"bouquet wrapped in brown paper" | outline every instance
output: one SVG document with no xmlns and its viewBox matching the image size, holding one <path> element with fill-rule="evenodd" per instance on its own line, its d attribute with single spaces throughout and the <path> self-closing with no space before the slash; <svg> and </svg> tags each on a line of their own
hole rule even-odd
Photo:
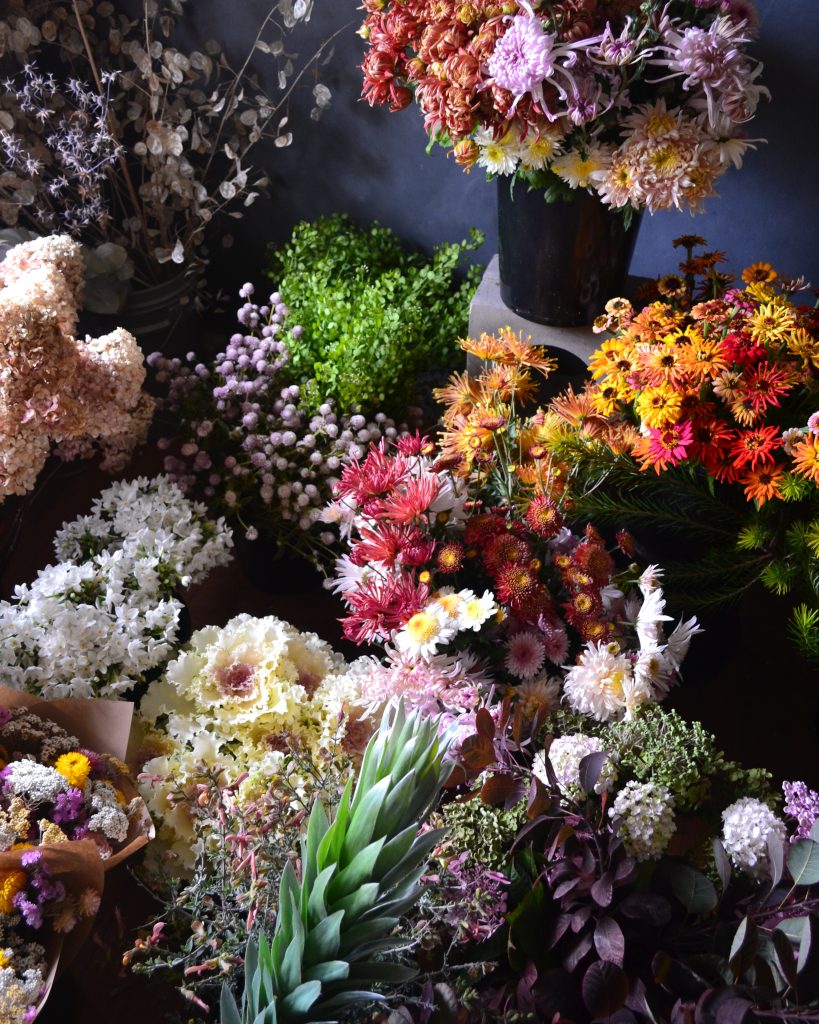
<svg viewBox="0 0 819 1024">
<path fill-rule="evenodd" d="M 55 976 L 77 952 L 90 929 L 101 899 L 105 871 L 137 851 L 153 838 L 153 826 L 146 809 L 129 778 L 124 760 L 133 708 L 129 703 L 100 700 L 73 700 L 44 701 L 0 685 L 0 953 L 0 1021 L 33 1022 L 46 999 Z"/>
</svg>

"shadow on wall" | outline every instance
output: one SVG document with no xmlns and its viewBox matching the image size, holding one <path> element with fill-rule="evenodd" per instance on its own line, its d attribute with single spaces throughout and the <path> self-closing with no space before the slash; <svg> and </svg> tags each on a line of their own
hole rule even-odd
<svg viewBox="0 0 819 1024">
<path fill-rule="evenodd" d="M 214 253 L 227 287 L 263 263 L 267 241 L 285 241 L 295 222 L 341 210 L 363 223 L 378 219 L 412 243 L 429 250 L 436 243 L 463 239 L 473 225 L 486 233 L 487 243 L 475 258 L 486 263 L 496 249 L 494 188 L 475 170 L 468 176 L 439 148 L 425 155 L 426 137 L 418 110 L 410 108 L 397 115 L 360 101 L 363 43 L 355 32 L 362 16 L 353 0 L 318 0 L 311 22 L 295 32 L 287 47 L 305 55 L 336 31 L 335 55 L 320 75 L 333 93 L 332 105 L 317 124 L 309 120 L 311 78 L 306 75 L 292 108 L 293 146 L 282 151 L 270 145 L 257 151 L 255 164 L 271 175 L 272 201 L 255 205 L 250 216 L 231 225 L 237 244 L 224 256 Z M 674 211 L 644 217 L 631 272 L 651 276 L 674 267 L 673 237 L 694 231 L 728 254 L 728 267 L 736 272 L 753 260 L 768 259 L 786 275 L 803 273 L 819 285 L 819 251 L 813 238 L 819 226 L 819 190 L 815 168 L 819 159 L 819 138 L 811 127 L 819 104 L 819 2 L 815 0 L 765 0 L 759 3 L 762 30 L 756 53 L 765 63 L 764 80 L 774 96 L 748 128 L 750 136 L 768 138 L 755 152 L 749 152 L 742 172 L 731 171 L 720 181 L 720 197 L 707 202 L 701 217 Z M 263 0 L 250 0 L 231 9 L 229 21 L 219 0 L 198 0 L 190 20 L 198 42 L 216 34 L 236 57 L 242 53 L 268 9 Z M 264 75 L 263 57 L 257 65 Z"/>
</svg>

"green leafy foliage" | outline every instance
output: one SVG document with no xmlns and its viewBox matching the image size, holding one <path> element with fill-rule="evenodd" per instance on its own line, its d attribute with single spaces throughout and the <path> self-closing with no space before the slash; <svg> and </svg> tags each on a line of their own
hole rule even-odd
<svg viewBox="0 0 819 1024">
<path fill-rule="evenodd" d="M 338 1013 L 358 1002 L 384 999 L 374 986 L 407 982 L 415 973 L 405 966 L 377 957 L 401 944 L 401 939 L 391 935 L 399 920 L 418 900 L 427 857 L 442 835 L 438 830 L 417 834 L 437 799 L 451 768 L 444 760 L 447 745 L 437 736 L 437 721 L 414 714 L 407 716 L 401 707 L 387 712 L 365 752 L 355 787 L 350 779 L 331 824 L 320 801 L 314 805 L 301 849 L 301 880 L 289 861 L 282 875 L 277 922 L 271 943 L 263 937 L 248 944 L 241 1012 L 232 992 L 225 986 L 222 995 L 222 1024 L 294 1024 L 335 1021 Z"/>
<path fill-rule="evenodd" d="M 415 375 L 433 367 L 450 368 L 458 357 L 456 338 L 466 332 L 469 304 L 480 277 L 481 267 L 469 267 L 460 283 L 457 276 L 464 254 L 478 248 L 484 237 L 474 230 L 470 241 L 437 246 L 431 257 L 405 250 L 388 229 L 376 225 L 359 229 L 346 216 L 336 215 L 296 226 L 289 244 L 271 255 L 269 276 L 273 279 L 291 313 L 291 320 L 304 328 L 301 338 L 291 346 L 291 371 L 317 405 L 331 397 L 343 409 L 402 411 L 412 398 Z"/>
</svg>

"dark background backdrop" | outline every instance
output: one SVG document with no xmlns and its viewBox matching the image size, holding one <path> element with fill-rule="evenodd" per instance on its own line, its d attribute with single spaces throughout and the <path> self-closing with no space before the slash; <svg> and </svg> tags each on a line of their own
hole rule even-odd
<svg viewBox="0 0 819 1024">
<path fill-rule="evenodd" d="M 464 237 L 472 225 L 485 231 L 488 240 L 477 258 L 485 263 L 495 250 L 495 185 L 485 181 L 479 169 L 466 176 L 440 148 L 427 157 L 421 116 L 413 106 L 396 115 L 359 101 L 364 43 L 356 34 L 362 15 L 354 0 L 316 0 L 313 18 L 288 38 L 288 48 L 306 56 L 330 35 L 340 30 L 331 62 L 322 69 L 322 79 L 333 92 L 332 106 L 317 124 L 309 120 L 310 83 L 307 76 L 293 111 L 294 142 L 291 148 L 256 150 L 256 164 L 265 166 L 273 181 L 271 202 L 258 202 L 244 221 L 229 224 L 238 241 L 223 266 L 223 283 L 229 287 L 240 276 L 253 276 L 269 240 L 283 241 L 296 221 L 335 211 L 347 211 L 361 223 L 377 219 L 422 248 Z M 750 136 L 769 140 L 747 156 L 742 172 L 731 170 L 719 183 L 719 197 L 708 201 L 701 217 L 672 211 L 643 218 L 631 272 L 651 276 L 673 269 L 672 237 L 693 231 L 706 237 L 711 247 L 726 250 L 733 271 L 755 260 L 767 259 L 785 276 L 804 274 L 819 287 L 819 80 L 819 0 L 757 0 L 761 24 L 755 53 L 765 64 L 763 80 L 773 93 L 748 128 Z M 183 20 L 185 33 L 198 46 L 208 37 L 217 37 L 234 57 L 241 56 L 269 8 L 268 0 L 194 0 Z M 254 65 L 264 76 L 266 59 L 260 54 Z"/>
</svg>

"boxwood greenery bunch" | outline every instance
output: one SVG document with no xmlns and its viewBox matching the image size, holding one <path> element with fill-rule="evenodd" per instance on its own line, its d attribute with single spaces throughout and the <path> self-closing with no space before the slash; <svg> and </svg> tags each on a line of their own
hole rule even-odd
<svg viewBox="0 0 819 1024">
<path fill-rule="evenodd" d="M 456 338 L 466 332 L 469 304 L 480 277 L 480 267 L 472 266 L 459 276 L 459 269 L 465 254 L 478 248 L 484 238 L 475 230 L 468 241 L 436 246 L 431 257 L 405 249 L 387 227 L 358 227 L 345 215 L 336 215 L 297 225 L 289 242 L 271 255 L 269 272 L 301 333 L 290 345 L 290 372 L 299 383 L 307 382 L 306 392 L 316 407 L 329 398 L 340 408 L 366 412 L 381 408 L 399 414 L 412 401 L 415 380 L 421 371 L 433 367 L 450 368 L 458 357 Z"/>
</svg>

